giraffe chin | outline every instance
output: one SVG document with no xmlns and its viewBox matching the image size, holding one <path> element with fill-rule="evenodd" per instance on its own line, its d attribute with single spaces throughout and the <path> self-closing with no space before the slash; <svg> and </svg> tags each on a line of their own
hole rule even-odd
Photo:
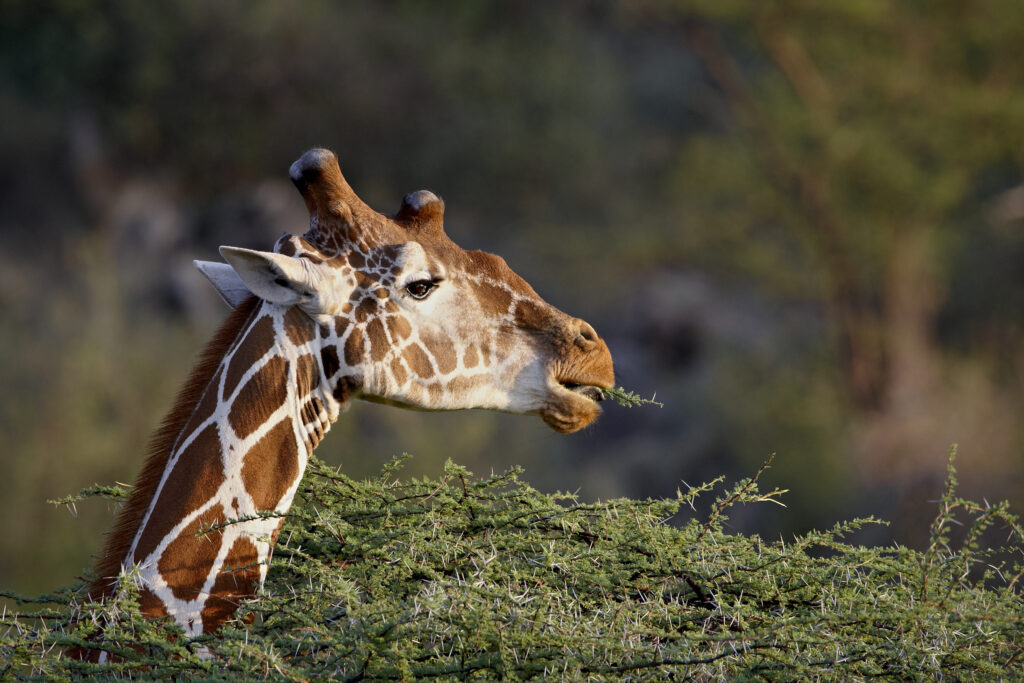
<svg viewBox="0 0 1024 683">
<path fill-rule="evenodd" d="M 601 413 L 601 409 L 595 400 L 576 389 L 570 389 L 560 386 L 553 393 L 552 397 L 544 406 L 540 412 L 542 419 L 554 430 L 564 434 L 572 433 L 580 430 L 594 422 Z"/>
</svg>

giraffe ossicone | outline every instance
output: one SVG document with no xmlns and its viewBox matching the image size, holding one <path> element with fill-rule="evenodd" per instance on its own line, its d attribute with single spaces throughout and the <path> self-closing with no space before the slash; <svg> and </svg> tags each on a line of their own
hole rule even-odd
<svg viewBox="0 0 1024 683">
<path fill-rule="evenodd" d="M 353 397 L 428 410 L 480 408 L 541 416 L 551 427 L 566 434 L 581 429 L 598 417 L 601 389 L 613 387 L 613 363 L 608 348 L 591 326 L 550 306 L 498 256 L 459 248 L 443 233 L 444 202 L 428 190 L 406 195 L 397 213 L 387 218 L 362 202 L 342 176 L 333 152 L 316 148 L 303 155 L 289 171 L 310 212 L 310 229 L 301 236 L 285 234 L 269 252 L 222 246 L 225 263 L 196 262 L 233 310 L 202 356 L 161 429 L 154 436 L 146 464 L 98 562 L 90 594 L 98 599 L 115 591 L 119 574 L 132 567 L 139 583 L 143 612 L 172 617 L 190 636 L 210 631 L 234 614 L 240 599 L 254 595 L 262 584 L 283 517 L 291 504 L 311 452 Z"/>
</svg>

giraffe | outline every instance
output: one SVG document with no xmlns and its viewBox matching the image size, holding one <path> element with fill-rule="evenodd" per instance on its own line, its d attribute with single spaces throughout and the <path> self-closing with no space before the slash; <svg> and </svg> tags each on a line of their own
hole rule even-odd
<svg viewBox="0 0 1024 683">
<path fill-rule="evenodd" d="M 122 573 L 132 568 L 145 615 L 170 617 L 190 636 L 211 632 L 234 615 L 239 599 L 254 595 L 263 584 L 276 538 L 298 487 L 309 455 L 353 398 L 427 410 L 480 408 L 538 416 L 562 434 L 577 431 L 597 419 L 603 388 L 612 388 L 614 366 L 607 346 L 590 325 L 547 304 L 496 255 L 458 248 L 443 232 L 444 201 L 425 189 L 405 196 L 396 215 L 386 218 L 361 201 L 344 178 L 333 152 L 313 148 L 292 165 L 289 172 L 311 215 L 305 235 L 283 235 L 269 252 L 226 246 L 219 249 L 226 263 L 195 262 L 233 310 L 206 348 L 152 442 L 149 456 L 97 562 L 89 596 L 96 599 L 112 594 Z"/>
</svg>

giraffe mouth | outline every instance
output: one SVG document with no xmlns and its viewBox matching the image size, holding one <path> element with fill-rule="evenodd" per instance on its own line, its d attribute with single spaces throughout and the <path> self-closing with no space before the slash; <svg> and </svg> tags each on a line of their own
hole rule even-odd
<svg viewBox="0 0 1024 683">
<path fill-rule="evenodd" d="M 596 402 L 604 400 L 605 396 L 603 391 L 599 386 L 565 382 L 560 382 L 561 386 L 577 394 Z"/>
</svg>

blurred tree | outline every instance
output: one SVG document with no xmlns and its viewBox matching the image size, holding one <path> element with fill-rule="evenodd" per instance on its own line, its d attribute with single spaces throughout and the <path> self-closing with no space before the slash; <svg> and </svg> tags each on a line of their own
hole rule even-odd
<svg viewBox="0 0 1024 683">
<path fill-rule="evenodd" d="M 849 398 L 859 411 L 881 410 L 930 365 L 922 360 L 934 351 L 936 317 L 946 297 L 952 256 L 986 200 L 993 198 L 993 173 L 1004 189 L 1020 182 L 1024 156 L 1024 66 L 1019 57 L 1024 34 L 1024 6 L 1011 1 L 981 5 L 957 2 L 902 3 L 866 1 L 824 4 L 795 2 L 682 3 L 677 22 L 688 46 L 699 56 L 720 101 L 710 133 L 689 139 L 681 151 L 678 187 L 700 222 L 721 228 L 701 235 L 720 246 L 716 256 L 749 273 L 792 291 L 817 291 L 824 301 Z M 765 258 L 764 242 L 774 242 L 776 258 Z"/>
<path fill-rule="evenodd" d="M 683 138 L 673 184 L 686 236 L 679 239 L 694 262 L 732 278 L 748 279 L 773 297 L 820 301 L 828 326 L 834 363 L 848 405 L 852 455 L 868 482 L 915 481 L 926 488 L 939 476 L 940 456 L 950 439 L 969 438 L 988 475 L 1020 480 L 1021 461 L 997 434 L 1021 433 L 1011 405 L 1021 401 L 1020 382 L 1005 384 L 1002 375 L 1020 378 L 1024 332 L 1022 311 L 989 304 L 999 286 L 1016 293 L 1020 272 L 978 273 L 971 291 L 950 291 L 973 283 L 956 268 L 996 262 L 991 251 L 1023 252 L 1019 232 L 992 229 L 992 218 L 1019 221 L 1013 198 L 1024 168 L 1024 83 L 1024 6 L 1012 1 L 978 4 L 955 2 L 699 2 L 633 4 L 638 16 L 673 25 L 680 40 L 700 59 L 704 71 L 703 132 Z M 940 336 L 939 320 L 945 329 L 976 324 L 987 309 L 1000 332 L 998 346 L 972 332 Z M 943 345 L 951 336 L 972 341 L 956 350 Z"/>
</svg>

